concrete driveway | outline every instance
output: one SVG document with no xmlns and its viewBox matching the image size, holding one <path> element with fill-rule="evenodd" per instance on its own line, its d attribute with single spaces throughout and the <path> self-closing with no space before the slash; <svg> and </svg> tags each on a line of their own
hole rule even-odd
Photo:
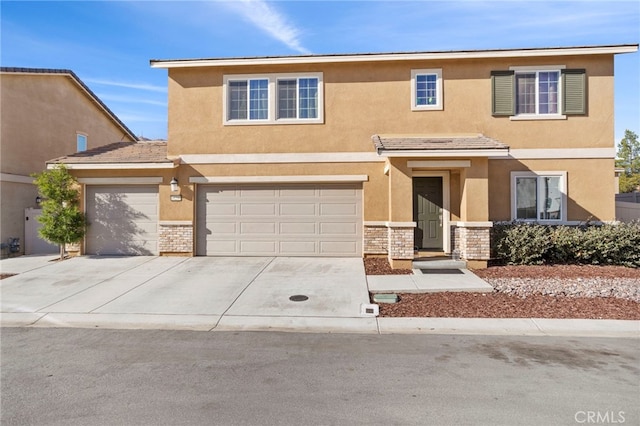
<svg viewBox="0 0 640 426">
<path fill-rule="evenodd" d="M 2 322 L 8 324 L 39 326 L 145 328 L 169 327 L 174 329 L 219 330 L 311 328 L 315 331 L 348 331 L 377 333 L 376 318 L 361 316 L 361 304 L 370 302 L 362 259 L 356 258 L 193 257 L 96 257 L 88 256 L 55 261 L 49 256 L 25 256 L 1 261 L 2 272 L 19 274 L 0 281 Z M 306 301 L 291 301 L 290 297 L 296 295 L 308 296 Z"/>
</svg>

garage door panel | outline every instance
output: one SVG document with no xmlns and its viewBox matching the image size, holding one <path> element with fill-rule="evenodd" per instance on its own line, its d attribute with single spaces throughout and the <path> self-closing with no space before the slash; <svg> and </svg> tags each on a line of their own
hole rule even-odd
<svg viewBox="0 0 640 426">
<path fill-rule="evenodd" d="M 300 188 L 291 187 L 287 188 L 283 188 L 279 190 L 280 197 L 295 197 L 296 199 L 305 198 L 316 198 L 318 193 L 317 189 L 313 188 Z"/>
<path fill-rule="evenodd" d="M 280 216 L 314 216 L 317 214 L 316 203 L 304 203 L 306 204 L 297 203 L 287 204 L 280 204 Z"/>
<path fill-rule="evenodd" d="M 245 222 L 240 224 L 241 233 L 246 235 L 247 234 L 269 234 L 276 235 L 276 223 L 271 222 L 269 223 L 262 222 L 254 223 L 249 222 Z"/>
<path fill-rule="evenodd" d="M 243 216 L 275 216 L 277 209 L 275 204 L 271 203 L 244 203 L 240 205 L 240 214 Z"/>
<path fill-rule="evenodd" d="M 358 206 L 353 203 L 322 203 L 320 206 L 320 216 L 342 216 L 346 215 L 353 216 L 357 216 Z"/>
<path fill-rule="evenodd" d="M 360 256 L 362 249 L 362 191 L 360 185 L 344 184 L 302 184 L 268 185 L 249 184 L 245 185 L 200 185 L 197 192 L 197 254 L 203 255 L 336 256 Z"/>
<path fill-rule="evenodd" d="M 356 242 L 345 241 L 320 241 L 320 254 L 332 255 L 339 254 L 347 256 L 358 256 L 358 250 Z"/>
<path fill-rule="evenodd" d="M 87 254 L 112 255 L 153 255 L 158 254 L 158 191 L 157 186 L 124 186 L 88 186 L 86 192 L 86 210 L 88 226 L 85 241 Z"/>
<path fill-rule="evenodd" d="M 285 235 L 315 235 L 317 232 L 317 224 L 314 222 L 281 222 L 280 225 L 280 234 Z"/>
<path fill-rule="evenodd" d="M 234 222 L 208 222 L 207 234 L 235 234 L 237 230 L 237 224 Z"/>
<path fill-rule="evenodd" d="M 211 205 L 207 206 L 207 214 L 213 216 L 223 215 L 234 216 L 237 214 L 237 208 L 236 204 L 222 203 L 211 203 Z"/>
<path fill-rule="evenodd" d="M 317 243 L 314 241 L 281 241 L 279 248 L 280 248 L 279 252 L 281 255 L 300 256 L 305 255 L 312 256 L 317 253 Z"/>
<path fill-rule="evenodd" d="M 271 255 L 276 253 L 276 241 L 265 241 L 255 240 L 253 241 L 240 241 L 240 253 L 257 254 L 264 254 Z"/>
<path fill-rule="evenodd" d="M 322 222 L 319 227 L 321 235 L 351 235 L 355 236 L 358 232 L 356 224 L 349 222 Z"/>
<path fill-rule="evenodd" d="M 237 242 L 234 240 L 211 240 L 207 242 L 206 248 L 209 254 L 218 254 L 237 253 Z"/>
</svg>

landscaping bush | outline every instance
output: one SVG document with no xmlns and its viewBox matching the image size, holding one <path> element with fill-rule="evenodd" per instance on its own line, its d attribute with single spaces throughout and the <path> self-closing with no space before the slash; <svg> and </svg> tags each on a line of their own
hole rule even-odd
<svg viewBox="0 0 640 426">
<path fill-rule="evenodd" d="M 550 264 L 574 264 L 619 265 L 631 267 L 640 267 L 640 221 L 630 223 L 595 225 L 586 225 L 577 227 L 563 226 L 553 226 L 523 223 L 496 224 L 492 233 L 492 255 L 498 262 L 515 265 Z"/>
</svg>

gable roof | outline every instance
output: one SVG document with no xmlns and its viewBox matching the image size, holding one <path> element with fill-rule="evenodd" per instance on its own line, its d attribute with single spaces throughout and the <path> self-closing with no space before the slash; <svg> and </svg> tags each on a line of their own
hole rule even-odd
<svg viewBox="0 0 640 426">
<path fill-rule="evenodd" d="M 472 156 L 476 157 L 493 156 L 507 156 L 509 151 L 508 146 L 494 139 L 479 134 L 477 135 L 458 135 L 418 136 L 410 135 L 388 136 L 373 135 L 372 140 L 378 154 L 386 157 L 401 156 Z"/>
<path fill-rule="evenodd" d="M 139 140 L 136 136 L 98 97 L 73 71 L 66 69 L 27 68 L 17 67 L 0 67 L 0 73 L 26 74 L 47 75 L 65 75 L 83 91 L 90 99 L 93 102 L 119 127 L 131 138 L 134 140 Z"/>
<path fill-rule="evenodd" d="M 48 161 L 47 164 L 49 168 L 58 164 L 64 164 L 70 169 L 118 169 L 122 168 L 133 169 L 135 168 L 142 169 L 174 168 L 178 162 L 167 158 L 167 143 L 154 141 L 152 142 L 118 142 L 84 151 L 56 158 Z"/>
<path fill-rule="evenodd" d="M 208 67 L 255 65 L 281 65 L 327 63 L 350 62 L 369 62 L 415 60 L 436 60 L 521 57 L 583 55 L 591 55 L 632 53 L 638 50 L 638 44 L 564 47 L 476 50 L 403 52 L 351 54 L 324 54 L 242 57 L 183 59 L 153 59 L 149 61 L 152 68 Z"/>
</svg>

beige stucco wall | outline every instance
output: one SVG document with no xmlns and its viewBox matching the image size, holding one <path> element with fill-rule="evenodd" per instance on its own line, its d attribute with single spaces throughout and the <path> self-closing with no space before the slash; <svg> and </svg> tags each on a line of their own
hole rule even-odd
<svg viewBox="0 0 640 426">
<path fill-rule="evenodd" d="M 356 152 L 375 152 L 370 136 L 374 134 L 422 135 L 441 134 L 482 134 L 507 144 L 512 150 L 574 148 L 613 148 L 613 55 L 456 60 L 336 63 L 265 66 L 172 68 L 169 72 L 169 155 L 194 154 Z M 567 221 L 613 220 L 613 159 L 522 160 L 457 157 L 441 160 L 470 160 L 470 167 L 433 169 L 449 175 L 449 221 L 480 222 L 511 219 L 511 203 L 510 172 L 514 170 L 531 171 L 567 171 Z M 184 185 L 193 176 L 297 175 L 365 174 L 370 178 L 364 184 L 364 221 L 413 222 L 412 170 L 407 167 L 407 161 L 419 158 L 391 158 L 384 173 L 385 163 L 188 165 L 180 166 L 179 173 L 183 194 L 182 203 L 168 203 L 161 188 L 161 214 L 163 220 L 192 220 L 195 208 L 193 197 L 195 185 Z M 223 125 L 223 76 L 229 75 L 297 73 L 321 71 L 323 80 L 324 119 L 322 124 Z M 508 70 L 511 66 L 586 68 L 588 101 L 587 116 L 571 116 L 558 120 L 513 120 L 508 117 L 494 117 L 491 113 L 491 70 Z M 411 69 L 442 69 L 443 89 L 443 110 L 411 111 Z"/>
<path fill-rule="evenodd" d="M 31 174 L 42 171 L 46 168 L 45 161 L 76 152 L 76 136 L 77 132 L 87 135 L 87 145 L 88 149 L 115 142 L 133 140 L 106 115 L 71 78 L 63 74 L 13 73 L 1 73 L 0 78 L 0 171 L 5 174 L 27 177 Z M 5 242 L 8 237 L 19 237 L 24 243 L 24 208 L 35 206 L 36 187 L 28 184 L 14 183 L 3 179 L 2 184 L 0 241 Z"/>
<path fill-rule="evenodd" d="M 169 70 L 169 154 L 205 153 L 316 152 L 373 151 L 370 135 L 377 134 L 480 133 L 507 143 L 512 149 L 532 148 L 613 147 L 613 59 L 612 55 L 583 57 L 509 58 L 486 60 L 463 60 L 360 63 L 222 68 L 177 68 Z M 222 86 L 224 74 L 285 73 L 322 71 L 324 84 L 324 124 L 223 126 Z M 568 68 L 585 68 L 588 79 L 588 116 L 572 116 L 565 120 L 512 121 L 507 117 L 491 117 L 491 71 L 531 65 L 562 65 Z M 411 69 L 442 68 L 444 107 L 443 111 L 411 111 Z"/>
<path fill-rule="evenodd" d="M 614 159 L 568 159 L 566 160 L 491 160 L 489 176 L 489 214 L 492 220 L 501 221 L 511 221 L 511 212 L 510 197 L 504 194 L 511 194 L 511 171 L 567 172 L 567 221 L 611 221 L 615 219 L 615 204 L 613 188 L 615 178 L 612 172 L 614 165 Z"/>
</svg>

